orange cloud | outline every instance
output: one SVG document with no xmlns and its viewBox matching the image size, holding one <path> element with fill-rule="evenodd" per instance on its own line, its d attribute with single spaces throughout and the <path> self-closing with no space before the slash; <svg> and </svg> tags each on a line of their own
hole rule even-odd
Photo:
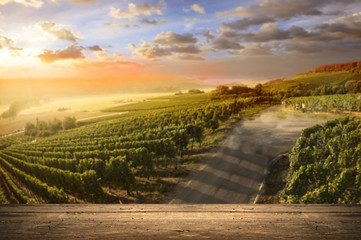
<svg viewBox="0 0 361 240">
<path fill-rule="evenodd" d="M 83 47 L 76 45 L 72 45 L 63 49 L 52 51 L 54 50 L 48 50 L 44 49 L 42 54 L 38 55 L 38 59 L 39 58 L 44 62 L 48 63 L 52 63 L 56 61 L 62 60 L 77 59 L 81 59 L 85 57 L 83 54 Z"/>
<path fill-rule="evenodd" d="M 110 7 L 110 10 L 109 15 L 112 17 L 119 19 L 126 18 L 130 19 L 141 15 L 150 16 L 154 14 L 161 15 L 163 14 L 162 8 L 163 9 L 165 8 L 165 4 L 164 0 L 160 0 L 157 4 L 153 5 L 148 5 L 147 3 L 139 4 L 129 3 L 128 6 L 128 11 L 126 11 L 112 7 Z"/>
<path fill-rule="evenodd" d="M 78 41 L 76 40 L 82 37 L 78 34 L 73 33 L 73 32 L 68 29 L 53 22 L 41 22 L 37 25 L 40 26 L 43 31 L 51 35 L 56 37 L 57 39 L 69 41 L 74 42 Z"/>
</svg>

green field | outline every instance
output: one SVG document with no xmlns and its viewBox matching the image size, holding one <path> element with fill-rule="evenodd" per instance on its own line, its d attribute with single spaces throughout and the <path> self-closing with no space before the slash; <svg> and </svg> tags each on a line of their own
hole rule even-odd
<svg viewBox="0 0 361 240">
<path fill-rule="evenodd" d="M 48 137 L 41 138 L 27 137 L 22 134 L 8 138 L 1 139 L 0 164 L 2 169 L 3 189 L 7 189 L 7 193 L 3 194 L 12 202 L 27 203 L 77 203 L 162 202 L 166 195 L 181 179 L 187 175 L 190 168 L 200 160 L 199 155 L 216 145 L 231 128 L 233 123 L 244 117 L 247 117 L 270 105 L 259 98 L 245 98 L 218 100 L 210 100 L 207 94 L 182 94 L 149 99 L 141 102 L 128 104 L 111 109 L 111 111 L 129 112 L 118 116 L 112 116 L 108 119 L 95 119 L 88 121 L 81 126 L 70 130 L 61 130 Z"/>
<path fill-rule="evenodd" d="M 361 79 L 359 73 L 343 72 L 311 72 L 286 80 L 275 81 L 251 88 L 218 86 L 212 93 L 180 94 L 148 98 L 114 107 L 103 106 L 103 116 L 85 118 L 71 129 L 64 127 L 59 120 L 47 121 L 38 120 L 32 125 L 33 135 L 26 128 L 24 133 L 0 139 L 0 202 L 6 203 L 158 203 L 166 201 L 167 194 L 201 161 L 203 154 L 216 147 L 230 129 L 242 118 L 251 117 L 259 111 L 283 99 L 288 109 L 303 108 L 308 112 L 316 111 L 337 112 L 341 114 L 346 111 L 356 112 L 361 110 L 361 101 L 355 93 L 290 98 L 286 97 L 320 93 L 324 90 L 355 92 L 354 86 L 359 87 L 360 81 L 349 81 Z M 329 174 L 337 174 L 340 183 L 334 183 L 332 193 L 324 202 L 359 203 L 359 196 L 351 188 L 359 189 L 359 166 L 347 165 L 347 160 L 359 159 L 359 155 L 350 155 L 350 149 L 360 147 L 357 142 L 360 123 L 354 120 L 335 120 L 338 124 L 330 123 L 326 126 L 312 128 L 305 131 L 290 156 L 291 168 L 287 186 L 280 197 L 286 203 L 307 202 L 316 202 L 332 191 L 324 185 L 311 185 L 314 189 L 302 187 L 309 181 L 319 181 L 316 175 L 329 171 L 320 167 L 325 160 L 342 168 L 333 168 Z M 312 138 L 323 139 L 322 152 Z M 339 138 L 341 124 L 346 132 L 344 138 Z M 313 159 L 319 162 L 310 170 L 308 164 L 314 164 Z M 340 193 L 344 187 L 352 196 Z M 334 146 L 333 139 L 339 139 L 340 144 Z M 303 153 L 306 163 L 299 163 Z M 350 177 L 350 171 L 357 174 L 354 179 Z M 51 131 L 56 122 L 59 126 L 55 131 Z M 342 182 L 347 180 L 356 180 L 351 184 Z M 347 137 L 357 136 L 344 142 Z M 317 87 L 320 91 L 312 92 Z M 321 180 L 328 180 L 327 176 Z"/>
<path fill-rule="evenodd" d="M 286 79 L 268 82 L 263 85 L 265 89 L 274 89 L 286 91 L 291 89 L 300 88 L 301 94 L 305 94 L 319 87 L 324 86 L 332 87 L 335 86 L 344 86 L 348 81 L 353 80 L 361 80 L 361 74 L 357 73 L 353 73 L 348 71 L 342 71 L 340 72 L 322 72 L 301 74 L 296 76 L 289 79 Z"/>
<path fill-rule="evenodd" d="M 289 98 L 284 101 L 286 106 L 293 109 L 297 108 L 301 109 L 303 103 L 306 111 L 313 111 L 336 112 L 342 112 L 346 111 L 361 112 L 361 100 L 357 98 L 360 96 L 357 94 L 345 94 L 343 95 L 333 95 L 317 96 L 303 97 Z"/>
<path fill-rule="evenodd" d="M 117 112 L 138 111 L 151 110 L 168 108 L 196 104 L 200 104 L 210 102 L 210 100 L 207 93 L 202 93 L 200 94 L 189 94 L 173 95 L 154 98 L 149 98 L 145 100 L 138 102 L 120 106 L 105 109 L 104 112 Z"/>
</svg>

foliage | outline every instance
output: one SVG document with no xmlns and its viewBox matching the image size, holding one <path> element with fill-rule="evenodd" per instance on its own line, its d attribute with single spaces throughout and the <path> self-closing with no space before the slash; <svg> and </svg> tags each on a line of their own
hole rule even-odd
<svg viewBox="0 0 361 240">
<path fill-rule="evenodd" d="M 223 85 L 218 85 L 215 90 L 211 91 L 210 96 L 211 100 L 212 99 L 231 98 L 240 96 L 243 97 L 250 97 L 261 96 L 261 92 L 259 92 L 259 89 L 254 88 L 254 89 L 241 85 L 235 85 L 230 88 L 230 87 Z M 262 85 L 260 85 L 261 87 L 262 89 Z"/>
<path fill-rule="evenodd" d="M 32 106 L 36 105 L 40 105 L 42 102 L 42 100 L 38 99 L 25 99 L 21 100 L 18 100 L 11 103 L 8 110 L 4 111 L 0 116 L 2 117 L 0 118 L 5 118 L 14 119 L 20 112 L 21 111 Z"/>
<path fill-rule="evenodd" d="M 359 99 L 357 94 L 347 94 L 345 95 L 334 95 L 320 96 L 304 97 L 290 98 L 285 100 L 286 107 L 293 107 L 291 108 L 301 107 L 303 103 L 308 111 L 325 111 L 329 112 L 337 110 L 338 111 L 356 111 L 361 112 L 361 100 Z"/>
<path fill-rule="evenodd" d="M 65 203 L 67 200 L 66 195 L 63 190 L 59 190 L 58 188 L 49 186 L 45 183 L 34 177 L 16 168 L 11 164 L 4 159 L 0 157 L 0 165 L 3 169 L 4 168 L 23 183 L 26 187 L 45 200 L 49 203 Z"/>
<path fill-rule="evenodd" d="M 191 89 L 187 92 L 190 94 L 198 94 L 203 93 L 205 92 L 198 89 Z"/>
<path fill-rule="evenodd" d="M 298 75 L 289 79 L 284 79 L 275 81 L 271 81 L 264 84 L 263 85 L 264 90 L 275 94 L 282 95 L 286 98 L 292 97 L 305 96 L 312 96 L 323 95 L 338 94 L 353 93 L 356 91 L 361 92 L 361 73 L 357 72 L 343 71 L 338 72 L 311 72 Z M 351 88 L 349 81 L 353 82 L 356 81 L 358 88 Z"/>
<path fill-rule="evenodd" d="M 71 129 L 76 127 L 76 121 L 75 117 L 65 117 L 62 123 L 62 126 L 64 130 Z"/>
<path fill-rule="evenodd" d="M 122 105 L 110 108 L 104 110 L 102 111 L 109 112 L 117 112 L 136 111 L 153 110 L 162 109 L 166 109 L 183 106 L 188 105 L 198 105 L 203 103 L 210 102 L 208 98 L 208 93 L 200 93 L 198 94 L 180 94 L 171 96 L 167 96 L 154 98 L 150 98 L 146 100 L 139 102 L 130 104 Z"/>
<path fill-rule="evenodd" d="M 322 125 L 318 125 L 305 129 L 292 150 L 289 156 L 290 164 L 290 171 L 287 180 L 287 185 L 281 194 L 281 201 L 285 203 L 332 203 L 361 204 L 361 119 L 345 117 L 341 119 L 337 119 L 329 121 Z"/>
<path fill-rule="evenodd" d="M 311 72 L 337 72 L 342 71 L 357 72 L 361 73 L 361 61 L 356 61 L 358 62 L 352 62 L 340 64 L 331 64 L 319 66 L 314 68 Z"/>
<path fill-rule="evenodd" d="M 66 117 L 61 121 L 55 118 L 54 119 L 47 122 L 36 119 L 36 124 L 29 122 L 26 123 L 25 128 L 25 133 L 24 131 L 25 136 L 40 137 L 46 137 L 56 133 L 61 130 L 63 129 L 65 130 L 74 128 L 78 125 L 77 124 L 75 117 Z"/>
<path fill-rule="evenodd" d="M 70 197 L 89 202 L 107 202 L 107 197 L 102 187 L 125 190 L 131 196 L 141 183 L 140 178 L 159 177 L 159 172 L 166 171 L 161 169 L 171 163 L 177 168 L 179 159 L 189 152 L 202 151 L 204 134 L 214 132 L 222 122 L 226 121 L 233 115 L 238 115 L 248 109 L 252 109 L 268 100 L 262 97 L 210 100 L 208 94 L 200 93 L 156 98 L 143 102 L 120 106 L 118 110 L 126 108 L 134 110 L 131 114 L 124 114 L 116 119 L 106 120 L 64 131 L 52 132 L 60 128 L 59 119 L 48 122 L 38 121 L 34 124 L 27 124 L 27 131 L 43 132 L 48 130 L 52 135 L 36 139 L 36 141 L 6 145 L 0 153 L 1 165 L 35 195 L 47 202 L 68 202 Z"/>
<path fill-rule="evenodd" d="M 4 193 L 2 188 L 0 186 L 0 204 L 9 204 L 10 203 L 7 199 Z"/>
<path fill-rule="evenodd" d="M 14 194 L 19 203 L 26 204 L 31 204 L 36 203 L 36 200 L 26 195 L 13 181 L 10 177 L 4 170 L 0 168 L 0 176 L 2 176 L 7 183 L 11 190 Z"/>
</svg>

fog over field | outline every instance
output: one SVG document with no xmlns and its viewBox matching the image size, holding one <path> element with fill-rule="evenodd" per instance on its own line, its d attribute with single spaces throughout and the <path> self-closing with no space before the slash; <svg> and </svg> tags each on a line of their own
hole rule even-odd
<svg viewBox="0 0 361 240">
<path fill-rule="evenodd" d="M 50 99 L 41 103 L 29 107 L 22 110 L 13 118 L 6 118 L 0 119 L 0 134 L 2 135 L 9 134 L 18 129 L 23 129 L 27 122 L 35 122 L 36 118 L 46 121 L 54 119 L 52 118 L 62 119 L 67 116 L 76 117 L 77 120 L 85 120 L 91 118 L 115 115 L 111 113 L 101 112 L 104 109 L 142 101 L 145 101 L 146 99 L 160 96 L 168 95 L 171 93 L 163 93 L 143 94 L 131 93 L 129 94 L 115 94 L 93 95 L 88 95 L 69 97 Z M 8 109 L 10 105 L 1 105 L 2 112 Z"/>
</svg>

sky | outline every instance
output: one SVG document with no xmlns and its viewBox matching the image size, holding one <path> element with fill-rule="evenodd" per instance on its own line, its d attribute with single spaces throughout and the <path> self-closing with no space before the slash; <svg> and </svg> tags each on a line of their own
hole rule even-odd
<svg viewBox="0 0 361 240">
<path fill-rule="evenodd" d="M 147 1 L 129 0 L 0 0 L 0 78 L 54 78 L 79 77 L 83 78 L 125 76 L 147 74 L 169 74 L 212 82 L 261 81 L 287 77 L 309 70 L 318 65 L 361 60 L 361 0 L 355 0 L 176 0 L 153 0 Z"/>
</svg>

